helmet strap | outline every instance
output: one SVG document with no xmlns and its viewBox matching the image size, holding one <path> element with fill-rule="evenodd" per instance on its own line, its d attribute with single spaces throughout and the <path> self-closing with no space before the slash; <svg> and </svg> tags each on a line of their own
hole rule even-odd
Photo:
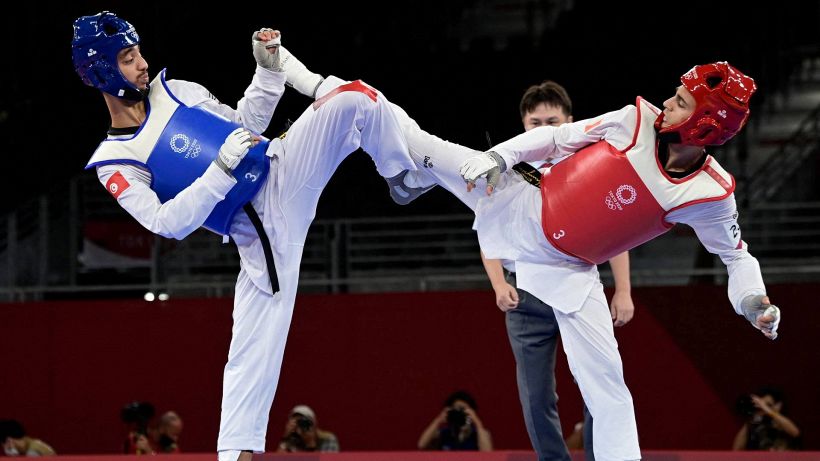
<svg viewBox="0 0 820 461">
<path fill-rule="evenodd" d="M 117 98 L 124 99 L 130 101 L 136 102 L 140 102 L 146 99 L 150 90 L 147 88 L 144 90 L 139 90 L 130 86 L 126 86 L 122 88 L 117 93 L 122 92 L 122 95 L 118 94 L 111 94 Z"/>
<path fill-rule="evenodd" d="M 658 138 L 661 143 L 666 145 L 673 144 L 681 144 L 682 142 L 680 134 L 677 130 L 672 131 L 658 131 Z"/>
</svg>

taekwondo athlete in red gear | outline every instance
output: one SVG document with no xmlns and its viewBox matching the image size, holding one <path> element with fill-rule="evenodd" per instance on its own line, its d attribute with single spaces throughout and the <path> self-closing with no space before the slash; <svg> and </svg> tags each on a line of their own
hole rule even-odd
<svg viewBox="0 0 820 461">
<path fill-rule="evenodd" d="M 742 129 L 749 115 L 748 101 L 756 89 L 754 81 L 726 62 L 697 66 L 683 75 L 674 96 L 665 101 L 663 112 L 639 97 L 636 104 L 598 117 L 554 127 L 541 127 L 525 132 L 480 154 L 424 132 L 402 110 L 397 110 L 411 153 L 420 169 L 408 173 L 404 181 L 423 188 L 433 182 L 445 187 L 476 212 L 475 228 L 486 258 L 515 260 L 518 287 L 537 296 L 555 310 L 570 367 L 595 422 L 593 429 L 594 451 L 597 461 L 640 459 L 632 398 L 624 382 L 622 366 L 605 297 L 595 264 L 647 241 L 679 223 L 690 225 L 709 252 L 719 255 L 729 271 L 728 296 L 734 309 L 771 340 L 776 337 L 781 313 L 767 298 L 758 262 L 742 240 L 734 194 L 735 181 L 703 147 L 722 144 Z M 517 163 L 568 157 L 547 171 L 536 188 L 512 169 Z M 470 192 L 478 179 L 487 180 L 487 193 Z M 422 169 L 423 157 L 434 167 Z M 607 227 L 596 224 L 605 219 Z"/>
<path fill-rule="evenodd" d="M 149 85 L 148 64 L 140 52 L 140 40 L 132 24 L 107 11 L 75 20 L 72 46 L 75 69 L 86 84 L 101 90 L 113 120 L 108 134 L 87 165 L 96 168 L 100 181 L 123 208 L 148 229 L 159 235 L 181 239 L 202 226 L 236 241 L 241 261 L 234 302 L 232 340 L 224 374 L 221 422 L 217 447 L 220 461 L 250 459 L 251 452 L 264 452 L 268 415 L 276 389 L 295 298 L 303 246 L 320 194 L 338 165 L 348 155 L 360 147 L 371 155 L 380 174 L 389 179 L 414 168 L 396 119 L 382 94 L 359 81 L 346 83 L 332 76 L 325 79 L 311 72 L 283 47 L 280 32 L 265 28 L 253 33 L 252 45 L 257 64 L 252 81 L 235 109 L 216 100 L 203 86 L 192 82 L 166 79 L 164 70 Z M 319 99 L 298 118 L 284 138 L 268 140 L 256 135 L 266 129 L 286 84 Z"/>
</svg>

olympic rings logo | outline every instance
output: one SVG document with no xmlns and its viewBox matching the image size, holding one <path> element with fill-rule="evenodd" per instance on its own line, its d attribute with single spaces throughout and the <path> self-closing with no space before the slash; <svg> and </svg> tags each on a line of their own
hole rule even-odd
<svg viewBox="0 0 820 461">
<path fill-rule="evenodd" d="M 616 190 L 616 192 L 609 191 L 605 199 L 605 203 L 608 208 L 614 211 L 616 210 L 623 211 L 623 205 L 629 205 L 635 202 L 637 198 L 637 191 L 632 185 L 621 185 Z"/>
<path fill-rule="evenodd" d="M 620 207 L 618 206 L 617 206 L 614 200 L 609 196 L 605 197 L 605 202 L 607 206 L 610 210 L 615 210 Z"/>
<path fill-rule="evenodd" d="M 194 158 L 198 156 L 200 154 L 201 150 L 201 146 L 195 139 L 192 146 L 189 150 L 185 157 L 188 158 Z"/>
</svg>

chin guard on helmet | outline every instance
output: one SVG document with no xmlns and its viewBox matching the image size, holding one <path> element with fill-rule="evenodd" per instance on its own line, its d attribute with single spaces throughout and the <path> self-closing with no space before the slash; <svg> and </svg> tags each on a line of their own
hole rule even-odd
<svg viewBox="0 0 820 461">
<path fill-rule="evenodd" d="M 664 114 L 660 114 L 655 125 L 662 136 L 678 138 L 677 142 L 688 145 L 704 146 L 709 145 L 722 145 L 740 131 L 747 121 L 749 114 L 749 99 L 757 89 L 754 80 L 724 61 L 696 66 L 681 76 L 681 84 L 692 94 L 697 104 L 691 116 L 680 124 L 660 129 Z"/>
<path fill-rule="evenodd" d="M 117 97 L 135 101 L 143 100 L 143 95 L 137 87 L 126 80 L 120 71 L 117 59 L 118 53 L 122 50 L 139 44 L 139 37 L 133 25 L 110 12 L 104 11 L 96 15 L 80 17 L 73 22 L 74 32 L 72 43 L 72 57 L 75 70 L 86 85 L 96 88 Z"/>
</svg>

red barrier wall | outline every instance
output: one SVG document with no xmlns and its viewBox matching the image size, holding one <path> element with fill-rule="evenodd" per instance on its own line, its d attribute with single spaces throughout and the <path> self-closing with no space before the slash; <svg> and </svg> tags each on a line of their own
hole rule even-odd
<svg viewBox="0 0 820 461">
<path fill-rule="evenodd" d="M 517 398 L 513 359 L 504 328 L 503 314 L 494 307 L 491 292 L 460 292 L 363 295 L 307 295 L 298 297 L 281 380 L 271 415 L 267 447 L 275 447 L 289 409 L 297 403 L 308 403 L 316 410 L 320 425 L 337 433 L 343 450 L 413 450 L 420 432 L 440 410 L 442 400 L 451 391 L 464 387 L 475 395 L 484 424 L 491 430 L 497 449 L 529 449 Z M 124 429 L 118 418 L 121 406 L 134 399 L 151 401 L 159 412 L 174 408 L 186 422 L 181 446 L 189 452 L 214 450 L 219 415 L 222 369 L 227 353 L 231 324 L 229 298 L 148 303 L 141 301 L 75 301 L 0 305 L 0 362 L 4 366 L 0 383 L 0 417 L 21 419 L 31 433 L 51 443 L 61 453 L 110 453 L 119 451 Z M 783 387 L 792 405 L 788 412 L 803 430 L 805 448 L 820 448 L 816 435 L 820 426 L 818 323 L 820 311 L 809 307 L 818 290 L 816 285 L 769 286 L 771 298 L 785 309 L 781 338 L 771 343 L 732 312 L 723 287 L 644 288 L 633 291 L 638 313 L 632 323 L 617 330 L 627 380 L 634 397 L 642 446 L 646 449 L 728 449 L 740 422 L 732 414 L 737 396 L 769 383 Z M 562 421 L 566 432 L 581 416 L 581 401 L 562 356 L 557 369 Z"/>
<path fill-rule="evenodd" d="M 329 453 L 278 454 L 270 453 L 255 455 L 253 461 L 291 461 L 295 460 L 310 461 L 536 461 L 535 453 L 531 451 L 453 452 L 417 452 L 351 452 Z M 820 457 L 820 453 L 816 452 L 811 453 L 807 452 L 798 453 L 790 452 L 775 453 L 763 452 L 705 452 L 685 451 L 681 452 L 663 451 L 644 451 L 642 461 L 817 461 Z M 120 455 L 93 455 L 89 456 L 62 456 L 60 461 L 143 461 L 144 457 Z M 153 459 L 165 461 L 213 461 L 215 455 L 210 454 L 192 454 L 160 455 Z M 571 461 L 584 461 L 583 452 L 573 452 Z"/>
</svg>

